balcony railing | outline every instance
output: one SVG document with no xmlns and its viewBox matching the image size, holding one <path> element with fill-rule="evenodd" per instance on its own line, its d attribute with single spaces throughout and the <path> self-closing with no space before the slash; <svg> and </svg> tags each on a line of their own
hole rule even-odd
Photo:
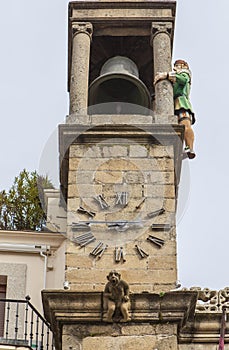
<svg viewBox="0 0 229 350">
<path fill-rule="evenodd" d="M 30 302 L 30 297 L 26 297 L 26 300 L 4 299 L 0 299 L 0 310 L 3 310 L 3 314 L 0 314 L 0 344 L 9 345 L 28 346 L 34 349 L 43 350 L 54 350 L 54 346 L 53 335 L 49 324 Z"/>
</svg>

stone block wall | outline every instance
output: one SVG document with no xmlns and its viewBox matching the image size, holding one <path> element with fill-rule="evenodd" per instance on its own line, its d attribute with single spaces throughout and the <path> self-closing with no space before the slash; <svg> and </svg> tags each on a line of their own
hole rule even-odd
<svg viewBox="0 0 229 350">
<path fill-rule="evenodd" d="M 77 325 L 77 327 L 72 325 L 67 325 L 63 327 L 62 340 L 63 345 L 62 349 L 67 350 L 71 347 L 76 350 L 90 350 L 96 348 L 102 350 L 120 349 L 131 350 L 135 349 L 150 350 L 148 349 L 157 350 L 157 349 L 164 350 L 177 350 L 176 325 L 162 325 L 146 323 L 146 324 L 123 325 L 119 324 L 107 325 Z"/>
<path fill-rule="evenodd" d="M 166 291 L 174 288 L 177 277 L 176 259 L 175 200 L 174 160 L 173 145 L 164 145 L 129 139 L 128 134 L 125 139 L 112 138 L 98 142 L 89 142 L 70 145 L 69 158 L 68 191 L 67 208 L 68 213 L 67 228 L 68 241 L 66 252 L 66 279 L 73 290 L 102 291 L 106 282 L 106 277 L 110 270 L 115 269 L 122 273 L 122 278 L 128 282 L 133 292 L 139 292 L 143 291 L 154 292 Z M 89 240 L 93 236 L 94 241 L 81 248 L 76 239 L 89 231 Z M 99 243 L 103 243 L 102 248 L 106 248 L 102 256 L 94 256 L 90 254 Z M 125 221 L 129 221 L 122 227 L 107 227 L 117 221 Z M 148 240 L 149 234 L 161 240 L 159 245 Z M 96 214 L 93 218 L 88 214 L 77 211 L 80 207 Z M 152 213 L 162 208 L 165 210 L 163 214 L 150 217 Z M 119 262 L 115 261 L 122 246 L 124 255 Z M 148 255 L 142 258 L 137 250 L 136 245 Z M 156 231 L 151 228 L 152 223 L 162 225 Z M 90 222 L 86 229 L 82 229 L 79 225 L 85 225 L 85 222 Z M 97 200 L 98 196 L 102 196 L 104 203 Z M 165 224 L 170 226 L 164 229 Z"/>
</svg>

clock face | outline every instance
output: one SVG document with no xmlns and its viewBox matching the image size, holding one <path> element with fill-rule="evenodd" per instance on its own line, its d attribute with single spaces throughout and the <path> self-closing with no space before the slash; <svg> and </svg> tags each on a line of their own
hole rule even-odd
<svg viewBox="0 0 229 350">
<path fill-rule="evenodd" d="M 74 212 L 74 220 L 72 226 L 72 240 L 81 247 L 91 247 L 91 255 L 97 256 L 101 257 L 107 249 L 115 249 L 115 255 L 117 259 L 121 258 L 123 247 L 128 243 L 132 242 L 137 254 L 143 259 L 149 255 L 139 246 L 139 238 L 142 237 L 155 245 L 156 247 L 161 248 L 165 242 L 158 237 L 153 235 L 152 228 L 155 224 L 158 217 L 164 215 L 165 211 L 163 207 L 165 194 L 164 181 L 163 175 L 159 167 L 160 165 L 155 158 L 144 158 L 140 156 L 146 153 L 146 148 L 141 145 L 136 145 L 126 141 L 126 145 L 122 146 L 120 150 L 124 154 L 134 150 L 138 157 L 123 157 L 117 156 L 117 149 L 112 145 L 100 145 L 89 147 L 78 162 L 76 177 L 76 192 L 79 205 L 76 212 Z"/>
</svg>

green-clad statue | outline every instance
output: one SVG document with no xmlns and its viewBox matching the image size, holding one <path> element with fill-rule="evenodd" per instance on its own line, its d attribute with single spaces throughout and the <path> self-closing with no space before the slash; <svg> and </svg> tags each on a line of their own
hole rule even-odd
<svg viewBox="0 0 229 350">
<path fill-rule="evenodd" d="M 191 82 L 191 72 L 189 68 L 188 63 L 183 60 L 177 60 L 174 64 L 174 72 L 165 72 L 157 73 L 155 77 L 154 84 L 161 80 L 168 79 L 173 83 L 174 99 L 174 105 L 175 113 L 178 117 L 178 123 L 185 125 L 185 147 L 184 154 L 191 159 L 195 158 L 195 153 L 193 149 L 194 137 L 194 133 L 191 127 L 191 125 L 195 123 L 195 117 L 189 98 Z"/>
</svg>

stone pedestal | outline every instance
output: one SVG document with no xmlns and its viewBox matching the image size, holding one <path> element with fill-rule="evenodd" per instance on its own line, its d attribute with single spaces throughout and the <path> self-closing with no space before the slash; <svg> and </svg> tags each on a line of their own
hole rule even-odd
<svg viewBox="0 0 229 350">
<path fill-rule="evenodd" d="M 130 295 L 130 313 L 131 321 L 126 323 L 117 323 L 109 324 L 104 321 L 106 311 L 104 307 L 103 293 L 83 293 L 68 291 L 43 291 L 42 294 L 46 319 L 51 323 L 55 335 L 56 343 L 55 345 L 57 350 L 63 349 L 86 350 L 97 348 L 101 350 L 116 349 L 134 350 L 139 348 L 143 350 L 155 349 L 162 350 L 178 350 L 178 344 L 177 342 L 179 333 L 189 319 L 193 316 L 197 298 L 197 292 L 171 292 L 163 294 L 158 294 L 144 293 L 138 294 L 134 293 Z"/>
</svg>

